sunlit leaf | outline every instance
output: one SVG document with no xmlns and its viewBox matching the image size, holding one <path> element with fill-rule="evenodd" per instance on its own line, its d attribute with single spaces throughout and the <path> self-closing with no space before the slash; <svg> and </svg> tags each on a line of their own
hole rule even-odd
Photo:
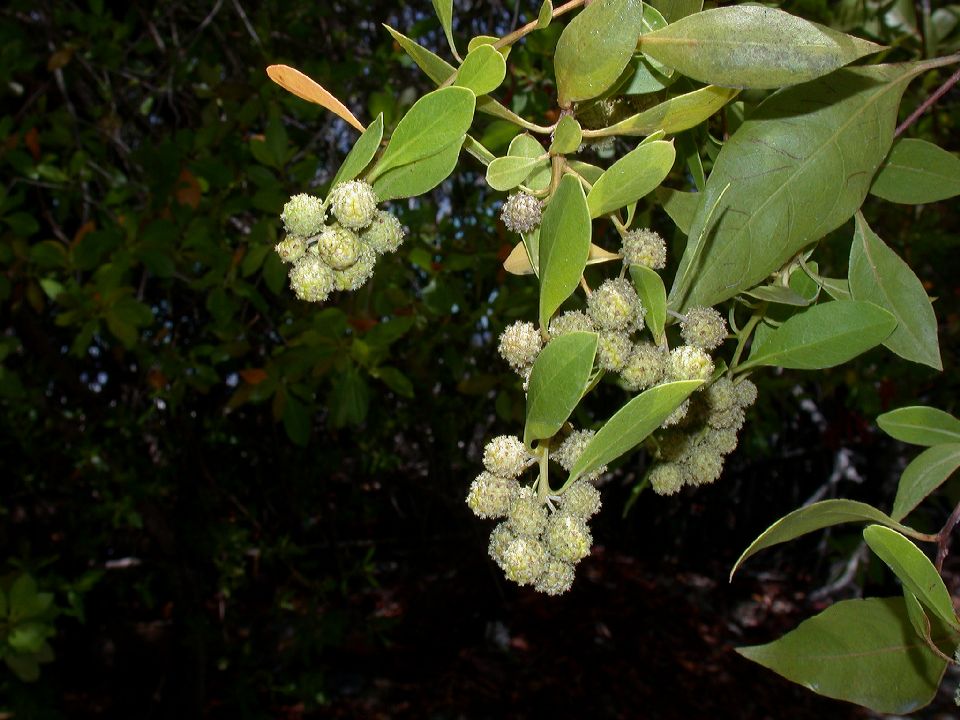
<svg viewBox="0 0 960 720">
<path fill-rule="evenodd" d="M 305 100 L 318 104 L 336 114 L 355 128 L 362 132 L 366 129 L 347 107 L 318 83 L 294 68 L 284 65 L 272 65 L 267 67 L 266 71 L 271 80 L 293 94 Z"/>
</svg>

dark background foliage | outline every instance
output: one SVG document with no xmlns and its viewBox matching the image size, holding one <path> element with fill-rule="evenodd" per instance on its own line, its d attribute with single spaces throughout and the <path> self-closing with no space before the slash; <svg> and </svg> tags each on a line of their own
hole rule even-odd
<svg viewBox="0 0 960 720">
<path fill-rule="evenodd" d="M 524 400 L 517 380 L 496 356 L 494 339 L 507 322 L 535 316 L 535 286 L 499 268 L 510 245 L 471 158 L 431 196 L 393 206 L 411 234 L 401 253 L 379 263 L 374 281 L 321 307 L 296 302 L 274 253 L 280 208 L 291 193 L 324 190 L 355 136 L 342 122 L 272 86 L 262 70 L 271 62 L 288 62 L 320 80 L 366 120 L 382 111 L 389 127 L 428 86 L 378 24 L 384 21 L 441 52 L 444 43 L 428 3 L 90 2 L 10 2 L 0 12 L 0 448 L 4 487 L 0 507 L 3 585 L 25 571 L 56 596 L 56 658 L 33 684 L 0 673 L 0 716 L 22 718 L 527 717 L 588 712 L 602 717 L 846 717 L 857 710 L 821 700 L 738 658 L 732 646 L 772 639 L 829 600 L 890 584 L 878 568 L 847 564 L 860 535 L 836 531 L 757 558 L 732 586 L 725 576 L 735 556 L 770 522 L 811 497 L 843 496 L 886 504 L 906 455 L 874 431 L 873 418 L 884 409 L 923 402 L 956 411 L 958 214 L 946 203 L 916 209 L 867 201 L 871 225 L 912 264 L 937 300 L 946 373 L 937 375 L 877 351 L 834 373 L 765 375 L 745 439 L 719 484 L 667 500 L 643 493 L 624 520 L 620 515 L 643 471 L 643 456 L 629 457 L 612 472 L 595 532 L 597 544 L 570 594 L 554 600 L 504 582 L 485 554 L 488 526 L 472 517 L 462 501 L 486 438 L 520 428 Z M 549 117 L 552 92 L 548 60 L 555 35 L 547 31 L 514 50 L 503 99 L 530 117 Z M 830 2 L 796 2 L 783 7 L 897 45 L 894 58 L 923 52 L 921 36 Z M 516 20 L 513 2 L 457 2 L 457 36 L 505 33 Z M 911 131 L 957 152 L 959 98 L 955 90 Z M 821 244 L 820 265 L 844 273 L 849 227 Z M 950 487 L 929 509 L 929 526 L 938 526 L 956 498 Z M 486 123 L 479 134 L 496 151 L 510 138 L 499 123 Z M 939 79 L 935 75 L 913 85 L 903 105 L 909 112 Z M 621 397 L 611 387 L 592 408 L 603 418 Z M 668 219 L 652 207 L 646 220 L 669 234 Z M 849 567 L 855 580 L 819 592 Z M 690 186 L 679 168 L 671 186 Z"/>
</svg>

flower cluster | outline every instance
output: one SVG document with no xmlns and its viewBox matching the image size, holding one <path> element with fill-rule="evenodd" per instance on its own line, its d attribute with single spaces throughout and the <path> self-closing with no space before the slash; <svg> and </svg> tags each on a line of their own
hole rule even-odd
<svg viewBox="0 0 960 720">
<path fill-rule="evenodd" d="M 322 303 L 333 290 L 357 290 L 372 276 L 378 255 L 396 251 L 404 241 L 405 232 L 396 217 L 386 211 L 377 210 L 378 199 L 370 185 L 363 181 L 353 180 L 335 185 L 326 202 L 308 194 L 295 195 L 284 206 L 281 216 L 287 235 L 275 248 L 282 261 L 293 265 L 289 273 L 290 285 L 300 300 Z M 327 225 L 328 208 L 336 220 Z"/>
<path fill-rule="evenodd" d="M 518 192 L 510 195 L 503 205 L 501 211 L 501 219 L 506 227 L 512 232 L 523 233 L 531 231 L 540 225 L 542 210 L 542 202 L 535 197 L 525 192 Z"/>
</svg>

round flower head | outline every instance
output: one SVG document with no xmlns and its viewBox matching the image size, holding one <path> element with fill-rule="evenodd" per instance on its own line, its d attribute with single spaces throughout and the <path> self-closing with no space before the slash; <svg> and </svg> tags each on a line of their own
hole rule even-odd
<svg viewBox="0 0 960 720">
<path fill-rule="evenodd" d="M 497 564 L 503 567 L 503 559 L 504 553 L 507 547 L 516 537 L 505 522 L 497 525 L 491 533 L 490 540 L 488 546 L 488 553 Z"/>
<path fill-rule="evenodd" d="M 547 510 L 536 494 L 529 488 L 525 487 L 520 489 L 510 505 L 507 517 L 510 529 L 518 536 L 539 537 L 547 523 Z"/>
<path fill-rule="evenodd" d="M 633 345 L 628 334 L 624 332 L 616 332 L 609 331 L 600 333 L 597 352 L 597 361 L 600 368 L 613 372 L 621 371 L 626 365 L 632 353 Z"/>
<path fill-rule="evenodd" d="M 479 518 L 492 518 L 505 517 L 513 501 L 519 493 L 520 488 L 516 481 L 495 475 L 485 470 L 471 483 L 466 500 L 468 506 Z"/>
<path fill-rule="evenodd" d="M 727 333 L 727 326 L 721 314 L 713 308 L 703 307 L 694 307 L 688 311 L 684 320 L 680 324 L 682 337 L 688 345 L 707 350 L 715 349 L 723 343 Z"/>
<path fill-rule="evenodd" d="M 651 486 L 655 493 L 667 496 L 676 494 L 682 487 L 684 480 L 684 476 L 681 470 L 677 464 L 672 462 L 665 462 L 657 465 L 651 470 L 649 477 Z"/>
<path fill-rule="evenodd" d="M 726 377 L 721 377 L 712 383 L 705 391 L 706 396 L 709 406 L 711 412 L 724 412 L 734 407 L 736 403 L 736 398 L 735 389 L 732 381 Z"/>
<path fill-rule="evenodd" d="M 350 291 L 358 289 L 372 277 L 376 262 L 376 254 L 367 246 L 361 243 L 357 259 L 355 263 L 344 270 L 334 271 L 334 284 L 337 289 Z"/>
<path fill-rule="evenodd" d="M 590 317 L 600 329 L 618 331 L 632 331 L 643 317 L 644 311 L 633 285 L 625 279 L 608 279 L 592 292 L 588 300 L 587 310 Z"/>
<path fill-rule="evenodd" d="M 530 456 L 521 440 L 515 436 L 504 435 L 493 438 L 485 447 L 483 461 L 485 467 L 489 472 L 503 477 L 514 478 L 521 474 L 527 466 Z"/>
<path fill-rule="evenodd" d="M 532 364 L 542 348 L 542 339 L 532 322 L 518 321 L 506 327 L 500 337 L 499 346 L 499 354 L 515 369 L 520 369 Z"/>
<path fill-rule="evenodd" d="M 757 386 L 751 381 L 747 379 L 743 379 L 736 384 L 734 388 L 735 392 L 737 405 L 743 408 L 751 407 L 756 401 L 758 396 Z"/>
<path fill-rule="evenodd" d="M 307 248 L 307 243 L 304 238 L 296 235 L 289 235 L 275 246 L 275 250 L 283 263 L 293 263 L 303 256 Z"/>
<path fill-rule="evenodd" d="M 577 480 L 566 489 L 561 496 L 561 507 L 564 512 L 574 516 L 586 519 L 595 514 L 601 507 L 600 493 L 595 487 L 583 480 Z"/>
<path fill-rule="evenodd" d="M 321 302 L 327 299 L 335 284 L 334 272 L 314 253 L 306 253 L 295 262 L 289 273 L 290 286 L 299 299 L 310 302 Z"/>
<path fill-rule="evenodd" d="M 505 225 L 510 231 L 521 233 L 531 231 L 540 224 L 542 206 L 540 201 L 529 193 L 519 192 L 510 195 L 503 205 L 501 212 L 501 218 Z"/>
<path fill-rule="evenodd" d="M 325 212 L 322 208 L 323 204 L 321 199 L 308 194 L 299 194 L 291 197 L 289 201 L 284 205 L 280 216 L 286 230 L 289 234 L 305 237 L 312 236 L 322 229 L 325 218 Z"/>
<path fill-rule="evenodd" d="M 593 323 L 587 315 L 583 312 L 578 310 L 566 311 L 553 319 L 549 325 L 549 332 L 552 338 L 571 332 L 580 331 L 591 332 L 595 330 Z"/>
<path fill-rule="evenodd" d="M 345 270 L 357 263 L 361 250 L 361 243 L 356 233 L 337 224 L 325 228 L 317 240 L 316 247 L 321 259 L 334 270 Z"/>
<path fill-rule="evenodd" d="M 711 428 L 704 437 L 703 444 L 722 455 L 726 455 L 734 451 L 738 444 L 738 435 L 736 430 L 732 428 L 719 428 L 715 429 Z"/>
<path fill-rule="evenodd" d="M 689 399 L 686 399 L 669 415 L 665 418 L 660 427 L 665 428 L 671 427 L 676 425 L 683 421 L 687 416 L 691 404 Z"/>
<path fill-rule="evenodd" d="M 743 426 L 745 419 L 745 414 L 742 408 L 736 407 L 722 412 L 711 412 L 707 417 L 707 422 L 710 427 L 718 429 L 729 429 L 738 430 Z"/>
<path fill-rule="evenodd" d="M 718 479 L 722 473 L 723 467 L 723 460 L 721 455 L 710 448 L 701 445 L 696 447 L 685 461 L 687 473 L 686 482 L 692 485 L 699 485 L 712 483 Z"/>
<path fill-rule="evenodd" d="M 550 555 L 567 562 L 575 563 L 588 555 L 592 544 L 592 536 L 586 523 L 583 519 L 563 512 L 552 514 L 543 537 Z"/>
<path fill-rule="evenodd" d="M 538 591 L 551 596 L 556 596 L 568 591 L 572 585 L 575 574 L 573 565 L 554 558 L 549 557 L 542 573 L 535 582 L 534 588 Z"/>
<path fill-rule="evenodd" d="M 636 392 L 652 387 L 660 382 L 664 375 L 668 356 L 660 347 L 648 342 L 633 345 L 631 354 L 620 373 L 621 383 L 626 390 Z"/>
<path fill-rule="evenodd" d="M 376 252 L 382 254 L 396 251 L 404 241 L 405 235 L 404 229 L 397 218 L 387 211 L 380 210 L 376 212 L 371 223 L 362 233 L 360 238 Z"/>
<path fill-rule="evenodd" d="M 352 229 L 360 229 L 369 225 L 374 218 L 378 199 L 371 186 L 364 181 L 353 180 L 336 185 L 332 190 L 329 198 L 334 215 L 342 226 Z"/>
<path fill-rule="evenodd" d="M 711 358 L 704 350 L 687 345 L 675 348 L 671 351 L 669 359 L 669 375 L 672 380 L 708 380 L 714 371 L 714 364 Z"/>
<path fill-rule="evenodd" d="M 565 469 L 569 471 L 576 461 L 579 458 L 586 446 L 595 434 L 593 430 L 576 430 L 571 433 L 559 446 L 553 453 L 551 457 Z"/>
<path fill-rule="evenodd" d="M 666 245 L 662 237 L 654 231 L 645 229 L 629 232 L 623 239 L 623 253 L 625 261 L 632 265 L 641 265 L 656 270 L 664 268 L 666 264 Z"/>
<path fill-rule="evenodd" d="M 539 540 L 529 537 L 514 537 L 503 550 L 500 564 L 507 578 L 521 585 L 533 584 L 543 571 L 547 562 L 548 556 L 543 544 Z"/>
</svg>

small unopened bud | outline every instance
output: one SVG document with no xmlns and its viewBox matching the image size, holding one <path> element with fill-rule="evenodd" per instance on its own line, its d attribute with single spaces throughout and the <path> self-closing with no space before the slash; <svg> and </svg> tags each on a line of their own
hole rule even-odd
<svg viewBox="0 0 960 720">
<path fill-rule="evenodd" d="M 675 495 L 680 490 L 683 485 L 684 479 L 683 473 L 677 464 L 673 462 L 662 462 L 654 467 L 650 472 L 649 479 L 651 486 L 655 493 L 665 496 Z"/>
<path fill-rule="evenodd" d="M 592 536 L 588 527 L 583 519 L 563 512 L 557 512 L 550 518 L 544 536 L 544 540 L 551 555 L 566 562 L 575 563 L 588 555 L 592 544 Z"/>
<path fill-rule="evenodd" d="M 378 254 L 385 254 L 389 252 L 395 252 L 403 243 L 405 236 L 404 228 L 396 217 L 387 211 L 379 210 L 375 215 L 371 223 L 362 233 L 360 238 Z"/>
<path fill-rule="evenodd" d="M 694 307 L 689 310 L 685 318 L 681 323 L 681 335 L 687 344 L 705 350 L 712 350 L 720 346 L 726 337 L 727 331 L 726 323 L 721 314 L 713 308 L 703 307 Z"/>
<path fill-rule="evenodd" d="M 567 437 L 551 455 L 552 459 L 559 463 L 565 470 L 569 471 L 580 457 L 588 444 L 595 434 L 593 430 L 575 430 Z M 582 476 L 583 480 L 590 481 L 595 480 L 607 470 L 607 466 L 603 465 L 587 475 Z"/>
<path fill-rule="evenodd" d="M 359 238 L 353 231 L 339 225 L 335 224 L 325 228 L 319 236 L 316 246 L 321 259 L 334 270 L 345 270 L 356 263 L 361 251 L 361 244 Z"/>
<path fill-rule="evenodd" d="M 465 501 L 472 511 L 480 518 L 492 518 L 505 517 L 513 501 L 519 493 L 520 489 L 516 481 L 484 471 L 480 473 L 471 484 Z"/>
<path fill-rule="evenodd" d="M 373 275 L 376 262 L 376 255 L 372 249 L 361 243 L 356 261 L 349 267 L 343 270 L 334 271 L 334 281 L 336 289 L 352 291 L 356 290 L 366 283 Z"/>
<path fill-rule="evenodd" d="M 322 208 L 323 204 L 321 199 L 308 194 L 293 195 L 284 206 L 280 217 L 288 233 L 302 237 L 308 237 L 316 234 L 322 229 L 325 218 L 325 212 Z"/>
<path fill-rule="evenodd" d="M 378 199 L 370 184 L 356 179 L 336 185 L 330 192 L 330 202 L 334 215 L 342 226 L 352 229 L 361 229 L 370 224 L 375 215 Z"/>
<path fill-rule="evenodd" d="M 633 345 L 628 334 L 624 332 L 616 332 L 608 331 L 600 333 L 597 352 L 597 362 L 600 368 L 608 371 L 615 372 L 622 370 L 626 365 L 632 354 Z"/>
<path fill-rule="evenodd" d="M 717 480 L 723 472 L 723 460 L 720 454 L 705 446 L 699 444 L 686 459 L 687 483 L 693 485 L 701 485 L 711 483 Z"/>
<path fill-rule="evenodd" d="M 632 265 L 641 265 L 656 270 L 664 268 L 666 264 L 666 246 L 662 237 L 654 231 L 644 229 L 627 233 L 623 240 L 623 252 L 625 261 Z"/>
<path fill-rule="evenodd" d="M 742 379 L 735 385 L 736 403 L 742 408 L 746 408 L 751 406 L 756 402 L 758 395 L 757 387 L 753 382 L 748 379 Z"/>
<path fill-rule="evenodd" d="M 295 262 L 289 273 L 290 286 L 299 299 L 310 302 L 321 302 L 327 299 L 330 293 L 334 288 L 334 273 L 315 253 L 306 253 Z"/>
<path fill-rule="evenodd" d="M 588 314 L 597 326 L 602 330 L 623 331 L 629 332 L 634 329 L 643 318 L 645 311 L 633 286 L 630 282 L 624 279 L 608 279 L 592 292 L 588 300 Z"/>
<path fill-rule="evenodd" d="M 307 248 L 307 243 L 305 238 L 295 235 L 289 235 L 275 246 L 275 250 L 283 263 L 293 263 L 303 256 Z"/>
<path fill-rule="evenodd" d="M 707 422 L 710 427 L 720 429 L 728 429 L 739 430 L 743 425 L 745 421 L 745 413 L 740 407 L 734 407 L 730 409 L 722 412 L 711 412 L 707 417 Z"/>
<path fill-rule="evenodd" d="M 521 585 L 533 584 L 543 571 L 548 557 L 547 553 L 542 542 L 534 538 L 519 536 L 509 542 L 503 550 L 500 564 L 507 578 Z"/>
<path fill-rule="evenodd" d="M 566 489 L 561 496 L 560 506 L 564 512 L 580 518 L 587 519 L 594 515 L 601 507 L 600 492 L 591 484 L 583 480 L 577 480 Z"/>
<path fill-rule="evenodd" d="M 503 477 L 514 478 L 521 474 L 528 464 L 531 457 L 521 440 L 515 436 L 502 435 L 494 438 L 485 447 L 483 459 L 484 465 L 489 472 Z"/>
<path fill-rule="evenodd" d="M 520 488 L 510 505 L 507 517 L 510 529 L 518 536 L 539 537 L 547 523 L 547 512 L 546 508 L 537 495 L 529 487 Z"/>
<path fill-rule="evenodd" d="M 714 372 L 714 364 L 710 356 L 702 349 L 686 345 L 675 348 L 670 352 L 669 375 L 672 380 L 708 380 Z"/>
<path fill-rule="evenodd" d="M 736 394 L 734 386 L 731 380 L 726 377 L 721 377 L 711 384 L 705 391 L 706 398 L 711 412 L 724 412 L 734 407 L 736 403 Z"/>
<path fill-rule="evenodd" d="M 577 310 L 563 312 L 552 320 L 549 325 L 549 332 L 552 337 L 557 337 L 570 332 L 581 331 L 586 331 L 591 332 L 595 330 L 593 323 L 585 313 Z"/>
<path fill-rule="evenodd" d="M 664 376 L 668 357 L 667 353 L 659 347 L 649 342 L 644 342 L 634 346 L 625 366 L 620 372 L 621 383 L 626 390 L 635 392 L 644 390 L 660 383 Z"/>
<path fill-rule="evenodd" d="M 685 399 L 672 413 L 665 418 L 660 427 L 664 428 L 668 428 L 676 425 L 683 421 L 687 416 L 691 404 L 689 399 Z"/>
<path fill-rule="evenodd" d="M 500 355 L 514 368 L 518 370 L 533 364 L 542 347 L 542 338 L 532 322 L 518 321 L 506 327 L 500 337 L 499 348 Z"/>
<path fill-rule="evenodd" d="M 738 435 L 737 431 L 731 428 L 720 428 L 711 430 L 705 434 L 703 443 L 717 452 L 722 455 L 726 455 L 734 451 L 738 444 Z"/>
<path fill-rule="evenodd" d="M 491 533 L 490 540 L 488 546 L 488 553 L 497 564 L 503 567 L 503 561 L 504 553 L 509 544 L 514 540 L 516 536 L 509 528 L 506 521 L 497 525 Z"/>
<path fill-rule="evenodd" d="M 551 596 L 559 595 L 568 591 L 572 585 L 575 574 L 573 565 L 549 556 L 543 571 L 536 581 L 534 587 L 538 591 Z"/>
<path fill-rule="evenodd" d="M 541 223 L 542 206 L 540 201 L 530 194 L 523 192 L 518 192 L 510 195 L 503 205 L 501 212 L 501 218 L 505 225 L 510 231 L 520 233 L 528 232 L 536 228 Z"/>
</svg>

